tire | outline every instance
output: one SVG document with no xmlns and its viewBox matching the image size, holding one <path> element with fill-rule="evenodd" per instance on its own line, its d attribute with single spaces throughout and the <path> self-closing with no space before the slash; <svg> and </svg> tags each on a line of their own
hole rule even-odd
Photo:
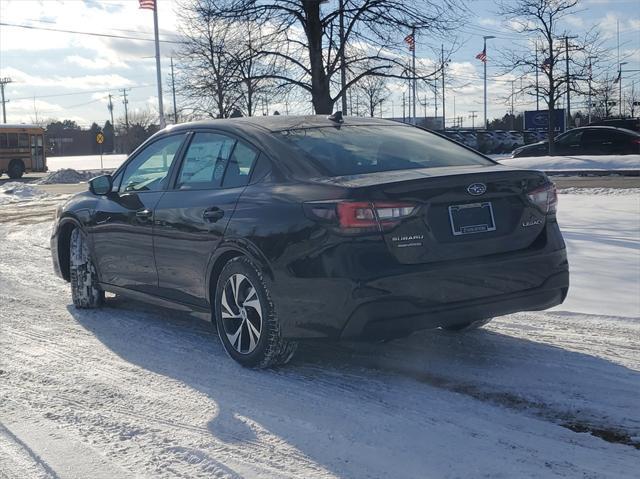
<svg viewBox="0 0 640 479">
<path fill-rule="evenodd" d="M 10 164 L 8 168 L 7 175 L 12 179 L 18 179 L 22 177 L 24 173 L 25 168 L 23 162 L 19 160 L 13 160 Z"/>
<path fill-rule="evenodd" d="M 104 300 L 104 291 L 99 287 L 97 273 L 90 255 L 86 237 L 80 229 L 76 227 L 72 232 L 70 240 L 70 280 L 73 302 L 76 308 L 85 309 L 97 308 L 103 304 Z"/>
<path fill-rule="evenodd" d="M 232 259 L 223 267 L 217 282 L 215 294 L 214 316 L 218 334 L 227 354 L 244 367 L 255 368 L 269 368 L 287 363 L 293 356 L 297 348 L 297 343 L 283 338 L 280 329 L 280 325 L 270 293 L 268 284 L 261 272 L 248 258 L 241 256 Z"/>
<path fill-rule="evenodd" d="M 494 318 L 489 318 L 487 319 L 479 320 L 468 323 L 459 324 L 448 326 L 444 326 L 440 329 L 451 332 L 466 332 L 478 329 L 484 326 L 490 322 Z"/>
</svg>

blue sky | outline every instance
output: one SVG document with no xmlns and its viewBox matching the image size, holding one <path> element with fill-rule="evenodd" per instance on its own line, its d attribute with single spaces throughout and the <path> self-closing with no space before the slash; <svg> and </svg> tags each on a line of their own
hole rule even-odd
<svg viewBox="0 0 640 479">
<path fill-rule="evenodd" d="M 108 94 L 113 94 L 115 119 L 124 115 L 121 88 L 129 88 L 130 111 L 141 110 L 157 104 L 153 42 L 88 36 L 40 30 L 31 30 L 1 25 L 0 30 L 0 77 L 10 77 L 15 81 L 6 87 L 8 122 L 30 122 L 37 118 L 72 118 L 85 127 L 94 121 L 102 123 L 110 117 L 107 108 Z M 451 81 L 447 86 L 447 116 L 453 116 L 454 100 L 456 116 L 464 116 L 464 126 L 470 126 L 469 114 L 473 109 L 482 115 L 482 64 L 473 58 L 482 48 L 482 35 L 493 35 L 498 38 L 490 41 L 488 70 L 489 84 L 489 117 L 502 116 L 510 107 L 505 100 L 511 87 L 509 81 L 517 75 L 502 75 L 492 58 L 502 49 L 525 44 L 527 38 L 513 32 L 496 13 L 497 8 L 494 1 L 477 0 L 468 2 L 470 10 L 469 19 L 457 34 L 461 46 L 453 55 L 448 74 Z M 13 24 L 151 38 L 153 29 L 152 12 L 138 9 L 138 0 L 0 0 L 0 22 Z M 626 70 L 640 70 L 640 0 L 582 0 L 577 13 L 565 20 L 566 28 L 573 33 L 581 33 L 597 25 L 611 56 L 609 70 L 616 70 L 616 26 L 619 21 L 622 62 L 627 60 Z M 177 26 L 175 0 L 158 0 L 161 36 L 170 40 Z M 385 115 L 401 116 L 402 84 L 392 84 L 392 97 L 385 105 Z M 174 45 L 166 43 L 162 45 L 165 106 L 170 103 L 169 74 L 169 60 Z M 640 72 L 624 73 L 624 88 L 630 90 L 632 82 L 636 80 L 636 91 L 640 91 Z M 418 56 L 432 56 L 426 39 L 418 37 Z M 530 98 L 517 98 L 514 110 L 519 111 L 531 108 Z M 427 114 L 433 115 L 433 94 L 425 91 L 419 95 L 427 98 Z M 296 113 L 310 113 L 308 104 L 298 104 L 289 109 Z M 585 100 L 575 97 L 572 104 L 579 107 Z M 283 105 L 272 105 L 272 109 L 284 110 Z M 418 112 L 422 116 L 424 106 L 419 106 Z"/>
</svg>

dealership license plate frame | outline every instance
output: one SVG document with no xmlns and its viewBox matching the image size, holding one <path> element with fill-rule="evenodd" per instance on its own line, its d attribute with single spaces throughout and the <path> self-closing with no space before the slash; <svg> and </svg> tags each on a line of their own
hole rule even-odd
<svg viewBox="0 0 640 479">
<path fill-rule="evenodd" d="M 472 234 L 484 233 L 494 231 L 496 230 L 496 226 L 492 203 L 488 201 L 487 201 L 459 205 L 449 205 L 448 210 L 452 234 L 455 236 L 462 236 Z M 467 211 L 471 209 L 483 209 L 488 208 L 489 215 L 484 222 L 476 224 L 460 224 L 460 221 L 456 221 L 458 212 L 463 210 Z"/>
</svg>

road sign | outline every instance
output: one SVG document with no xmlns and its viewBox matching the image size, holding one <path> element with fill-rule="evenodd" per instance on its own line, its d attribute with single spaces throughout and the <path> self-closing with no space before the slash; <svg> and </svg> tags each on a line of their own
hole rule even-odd
<svg viewBox="0 0 640 479">
<path fill-rule="evenodd" d="M 524 120 L 526 130 L 546 130 L 548 127 L 548 117 L 549 113 L 548 110 L 540 110 L 538 111 L 525 111 Z M 554 123 L 556 132 L 565 132 L 565 109 L 554 109 Z"/>
<path fill-rule="evenodd" d="M 99 132 L 96 136 L 96 141 L 98 144 L 102 144 L 103 143 L 105 138 L 104 139 L 104 134 L 101 132 Z"/>
</svg>

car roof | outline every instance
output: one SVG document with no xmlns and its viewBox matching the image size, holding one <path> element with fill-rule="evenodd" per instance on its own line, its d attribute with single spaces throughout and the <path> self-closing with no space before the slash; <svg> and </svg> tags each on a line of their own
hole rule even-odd
<svg viewBox="0 0 640 479">
<path fill-rule="evenodd" d="M 342 124 L 329 119 L 328 115 L 314 115 L 298 116 L 274 115 L 272 116 L 261 116 L 218 119 L 191 122 L 167 127 L 169 131 L 180 131 L 186 129 L 192 129 L 211 128 L 240 131 L 245 130 L 259 130 L 275 132 L 293 129 L 300 129 L 320 127 L 365 125 L 390 126 L 410 126 L 399 122 L 375 118 L 355 117 L 344 116 Z"/>
</svg>

